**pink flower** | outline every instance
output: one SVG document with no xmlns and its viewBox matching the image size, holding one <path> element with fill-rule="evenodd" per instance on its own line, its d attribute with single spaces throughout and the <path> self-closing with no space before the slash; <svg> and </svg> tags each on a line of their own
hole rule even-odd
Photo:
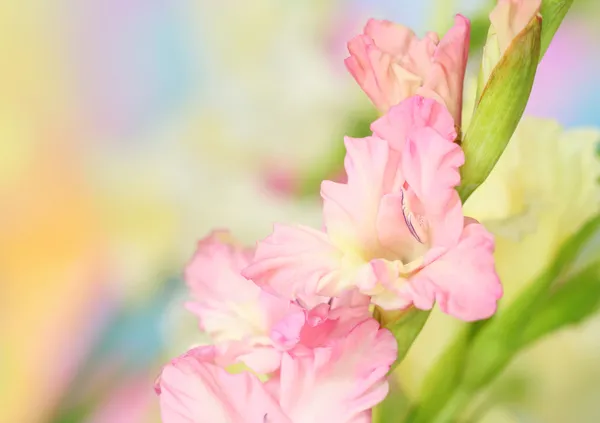
<svg viewBox="0 0 600 423">
<path fill-rule="evenodd" d="M 380 328 L 374 319 L 369 319 L 337 339 L 331 346 L 315 348 L 305 355 L 297 356 L 287 353 L 283 355 L 280 372 L 264 384 L 251 373 L 230 374 L 214 363 L 215 354 L 213 349 L 204 347 L 193 350 L 174 360 L 164 368 L 155 389 L 159 395 L 163 423 L 198 423 L 202 422 L 227 423 L 347 423 L 370 422 L 371 408 L 384 399 L 388 390 L 386 375 L 395 359 L 397 351 L 396 341 L 389 331 Z"/>
<path fill-rule="evenodd" d="M 492 237 L 479 223 L 463 217 L 462 206 L 455 188 L 460 182 L 459 168 L 464 162 L 463 151 L 453 141 L 456 135 L 452 118 L 444 107 L 436 101 L 417 96 L 407 99 L 373 124 L 373 136 L 363 139 L 345 139 L 347 151 L 345 162 L 348 181 L 345 185 L 324 180 L 321 191 L 324 202 L 325 232 L 299 226 L 276 226 L 273 234 L 258 244 L 253 262 L 242 273 L 265 289 L 290 299 L 312 295 L 337 296 L 357 288 L 363 294 L 371 296 L 371 301 L 385 309 L 403 309 L 413 305 L 422 309 L 430 309 L 436 300 L 444 312 L 468 321 L 486 318 L 493 314 L 502 291 L 494 266 L 493 255 L 494 245 Z"/>
<path fill-rule="evenodd" d="M 455 24 L 440 41 L 437 34 L 430 32 L 421 40 L 408 28 L 391 22 L 372 19 L 368 21 L 364 29 L 364 33 L 352 39 L 348 44 L 350 55 L 345 61 L 347 68 L 377 108 L 383 112 L 407 98 L 416 94 L 439 101 L 447 107 L 459 127 L 461 118 L 463 83 L 467 61 L 470 33 L 470 22 L 464 17 L 458 14 L 455 18 Z"/>
<path fill-rule="evenodd" d="M 351 327 L 368 317 L 368 299 L 349 291 L 344 297 L 328 303 L 330 299 L 313 295 L 304 297 L 295 302 L 278 297 L 262 290 L 253 282 L 240 275 L 240 271 L 249 264 L 252 252 L 236 244 L 226 231 L 216 231 L 199 242 L 197 250 L 185 273 L 185 278 L 194 300 L 187 304 L 188 308 L 199 317 L 200 326 L 212 339 L 216 347 L 216 359 L 222 366 L 241 361 L 258 373 L 268 373 L 276 370 L 280 365 L 282 352 L 290 350 L 301 351 L 308 345 L 320 345 L 326 343 L 328 334 L 339 326 L 344 328 Z"/>
</svg>

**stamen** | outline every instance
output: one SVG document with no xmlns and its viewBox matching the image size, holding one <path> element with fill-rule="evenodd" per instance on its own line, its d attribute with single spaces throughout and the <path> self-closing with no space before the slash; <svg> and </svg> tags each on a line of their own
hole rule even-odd
<svg viewBox="0 0 600 423">
<path fill-rule="evenodd" d="M 401 196 L 403 216 L 406 224 L 409 230 L 413 236 L 419 243 L 423 244 L 423 242 L 420 238 L 415 229 L 413 225 L 412 220 L 413 215 L 410 210 L 409 210 L 405 200 L 404 190 L 401 190 Z M 418 224 L 421 224 L 422 219 L 419 220 Z"/>
<path fill-rule="evenodd" d="M 308 310 L 308 308 L 306 304 L 298 298 L 295 301 L 297 305 L 298 305 L 302 308 L 306 310 Z"/>
</svg>

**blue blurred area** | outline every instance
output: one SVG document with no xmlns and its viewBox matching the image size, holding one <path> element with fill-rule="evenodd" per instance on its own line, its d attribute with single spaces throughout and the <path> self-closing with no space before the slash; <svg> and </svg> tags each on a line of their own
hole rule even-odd
<svg viewBox="0 0 600 423">
<path fill-rule="evenodd" d="M 76 375 L 63 395 L 59 407 L 55 410 L 51 421 L 61 423 L 84 421 L 97 412 L 97 405 L 107 401 L 121 382 L 126 383 L 139 380 L 146 381 L 147 391 L 151 391 L 153 378 L 159 375 L 162 362 L 165 358 L 165 317 L 168 313 L 170 303 L 181 294 L 184 284 L 180 278 L 174 277 L 168 279 L 156 289 L 155 294 L 133 305 L 126 303 L 115 303 L 109 306 L 108 318 L 103 322 L 89 348 L 90 352 L 80 365 Z"/>
<path fill-rule="evenodd" d="M 202 81 L 201 70 L 196 67 L 202 55 L 201 40 L 196 39 L 191 43 L 194 21 L 188 14 L 194 3 L 186 0 L 171 1 L 165 0 L 142 1 L 138 0 L 109 0 L 105 1 L 85 0 L 74 5 L 70 23 L 73 27 L 75 66 L 87 117 L 90 129 L 98 136 L 121 139 L 126 138 L 138 138 L 167 120 L 181 114 Z"/>
</svg>

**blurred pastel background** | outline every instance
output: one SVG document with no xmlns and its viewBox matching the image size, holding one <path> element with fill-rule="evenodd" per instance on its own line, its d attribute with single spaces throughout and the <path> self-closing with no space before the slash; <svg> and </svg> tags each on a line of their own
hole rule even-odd
<svg viewBox="0 0 600 423">
<path fill-rule="evenodd" d="M 198 240 L 214 227 L 227 227 L 248 245 L 268 234 L 274 221 L 292 221 L 318 226 L 321 210 L 314 182 L 339 170 L 342 135 L 363 135 L 375 112 L 343 67 L 346 42 L 370 16 L 406 23 L 422 34 L 426 29 L 445 31 L 458 11 L 475 20 L 484 18 L 494 4 L 487 0 L 76 0 L 21 0 L 0 3 L 0 281 L 0 423 L 148 423 L 160 421 L 152 385 L 162 363 L 197 342 L 201 336 L 195 322 L 182 307 L 186 292 L 180 275 Z M 516 399 L 498 395 L 498 404 L 480 420 L 488 422 L 600 422 L 600 321 L 596 318 L 540 344 L 546 362 L 524 361 L 509 372 L 512 380 L 532 380 Z M 600 127 L 600 49 L 600 7 L 596 1 L 577 1 L 541 64 L 527 115 L 554 119 L 566 129 Z M 409 386 L 440 348 L 436 333 L 426 334 L 418 346 L 423 352 L 402 380 Z M 486 36 L 474 24 L 474 42 Z"/>
</svg>

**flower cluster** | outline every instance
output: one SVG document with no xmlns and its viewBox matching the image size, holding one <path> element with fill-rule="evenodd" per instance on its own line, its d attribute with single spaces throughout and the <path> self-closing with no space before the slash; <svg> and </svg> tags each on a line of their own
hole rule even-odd
<svg viewBox="0 0 600 423">
<path fill-rule="evenodd" d="M 469 36 L 469 21 L 457 15 L 454 27 L 441 40 L 431 32 L 421 41 L 409 29 L 390 22 L 369 20 L 363 34 L 350 41 L 346 66 L 383 115 L 371 125 L 372 135 L 363 139 L 345 138 L 347 183 L 323 181 L 321 188 L 324 225 L 320 230 L 302 226 L 276 225 L 272 234 L 251 250 L 237 244 L 227 231 L 217 231 L 199 243 L 196 253 L 185 274 L 193 299 L 187 307 L 198 316 L 202 329 L 212 337 L 213 345 L 196 348 L 166 365 L 156 384 L 165 423 L 194 422 L 272 423 L 371 422 L 371 409 L 387 395 L 386 375 L 397 357 L 397 345 L 393 335 L 370 315 L 373 305 L 385 310 L 431 309 L 436 302 L 442 311 L 466 321 L 489 318 L 503 292 L 494 267 L 492 236 L 479 222 L 464 216 L 461 201 L 455 188 L 461 183 L 459 169 L 466 159 L 457 141 Z"/>
</svg>

